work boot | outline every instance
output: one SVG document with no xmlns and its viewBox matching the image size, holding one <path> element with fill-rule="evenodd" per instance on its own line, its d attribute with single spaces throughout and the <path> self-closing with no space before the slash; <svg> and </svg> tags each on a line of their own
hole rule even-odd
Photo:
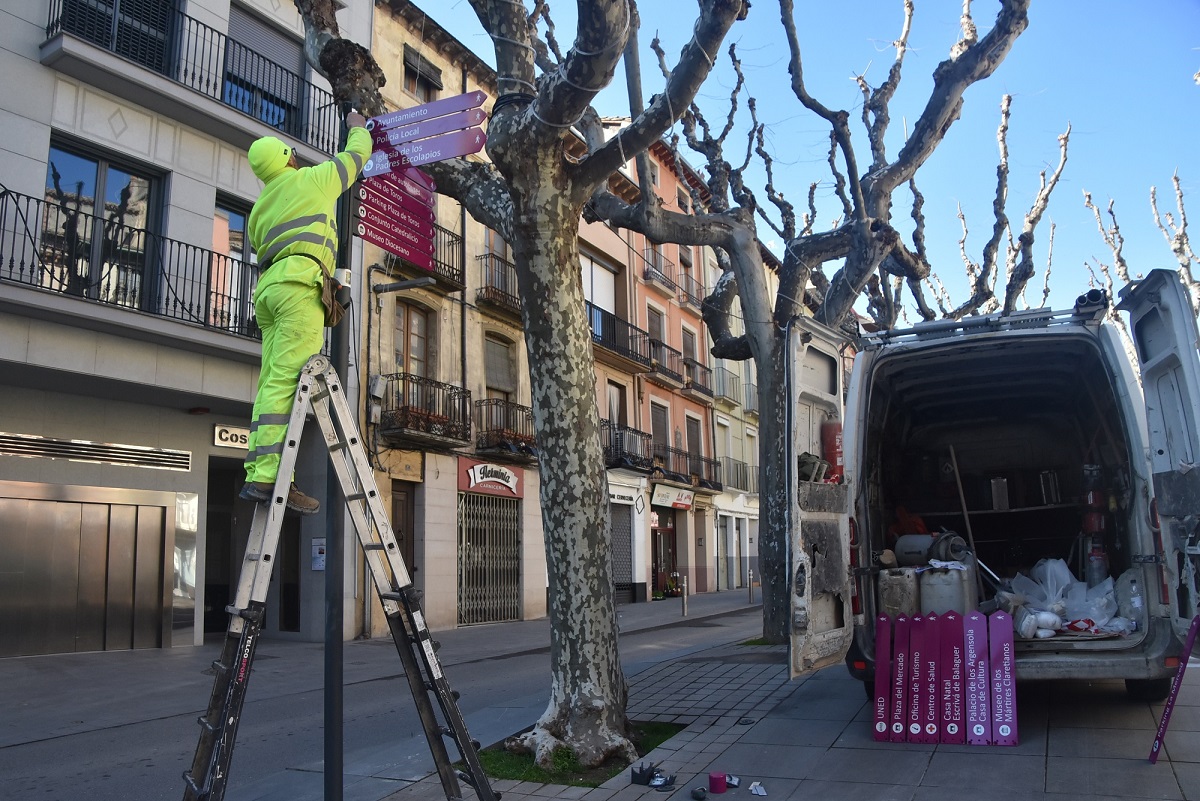
<svg viewBox="0 0 1200 801">
<path fill-rule="evenodd" d="M 294 483 L 290 485 L 286 504 L 287 508 L 302 515 L 312 515 L 319 511 L 320 503 L 315 499 L 301 492 Z M 271 501 L 274 487 L 273 483 L 265 482 L 247 482 L 243 487 L 240 493 L 242 499 L 263 503 Z"/>
</svg>

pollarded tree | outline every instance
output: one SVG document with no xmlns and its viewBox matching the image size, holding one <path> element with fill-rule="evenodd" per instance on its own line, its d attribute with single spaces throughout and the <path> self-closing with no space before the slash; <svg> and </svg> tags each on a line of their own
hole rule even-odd
<svg viewBox="0 0 1200 801">
<path fill-rule="evenodd" d="M 980 39 L 965 0 L 961 19 L 962 37 L 933 72 L 933 90 L 897 155 L 888 157 L 889 104 L 900 81 L 914 6 L 906 0 L 903 30 L 895 43 L 897 54 L 885 81 L 873 89 L 860 77 L 863 105 L 861 113 L 869 159 L 862 167 L 853 142 L 850 111 L 829 109 L 807 91 L 792 0 L 780 0 L 781 22 L 789 48 L 793 92 L 800 103 L 830 127 L 829 165 L 842 212 L 838 222 L 826 231 L 813 230 L 817 211 L 809 190 L 810 213 L 799 226 L 795 210 L 773 186 L 771 166 L 750 101 L 752 120 L 746 160 L 735 168 L 725 157 L 725 145 L 733 126 L 734 109 L 716 134 L 694 105 L 683 118 L 688 145 L 704 157 L 712 199 L 707 213 L 690 216 L 664 211 L 648 191 L 638 205 L 630 205 L 600 189 L 588 209 L 596 217 L 644 233 L 653 240 L 715 246 L 723 273 L 703 307 L 705 321 L 714 340 L 713 356 L 735 360 L 754 359 L 758 376 L 761 456 L 759 563 L 764 589 L 764 637 L 775 642 L 786 642 L 792 621 L 788 580 L 790 498 L 787 485 L 786 417 L 785 351 L 790 321 L 805 313 L 833 328 L 841 325 L 864 292 L 877 325 L 890 328 L 897 321 L 901 291 L 906 285 L 922 318 L 933 319 L 938 315 L 925 299 L 923 287 L 931 272 L 924 245 L 921 201 L 914 179 L 960 114 L 966 89 L 993 74 L 1027 26 L 1029 0 L 1002 0 L 991 30 Z M 1049 182 L 1045 177 L 1018 236 L 1013 238 L 1005 211 L 1008 172 L 1004 134 L 1008 120 L 1008 99 L 1003 106 L 993 233 L 974 274 L 972 298 L 959 306 L 943 308 L 944 316 L 957 318 L 999 301 L 1007 313 L 1015 308 L 1033 272 L 1032 249 L 1034 233 L 1065 161 L 1067 133 L 1060 137 L 1062 158 Z M 771 298 L 760 254 L 755 218 L 768 219 L 743 177 L 753 150 L 763 157 L 767 168 L 766 196 L 782 220 L 772 226 L 785 243 L 777 293 Z M 914 194 L 912 248 L 905 244 L 892 216 L 893 194 L 907 184 Z M 841 561 L 839 542 L 816 542 L 799 559 Z M 1005 294 L 1001 302 L 994 295 L 999 246 L 1008 234 Z M 746 332 L 735 336 L 729 319 L 734 297 L 739 299 Z M 655 48 L 668 81 L 674 78 L 659 48 Z M 831 279 L 821 271 L 825 264 L 837 265 Z M 741 85 L 741 73 L 732 47 L 730 53 Z M 626 71 L 638 71 L 632 61 Z"/>
<path fill-rule="evenodd" d="M 636 755 L 627 737 L 627 687 L 619 661 L 610 564 L 607 478 L 601 455 L 591 342 L 579 270 L 578 227 L 584 205 L 627 160 L 659 140 L 691 103 L 732 24 L 750 5 L 742 0 L 701 0 L 692 37 L 658 98 L 617 135 L 605 140 L 591 102 L 611 80 L 637 18 L 633 0 L 579 0 L 574 45 L 564 56 L 556 45 L 544 2 L 537 0 L 530 11 L 518 0 L 471 0 L 471 6 L 494 43 L 499 92 L 488 127 L 488 164 L 457 159 L 426 166 L 443 193 L 460 201 L 475 219 L 500 233 L 512 246 L 522 304 L 531 378 L 533 414 L 539 446 L 540 497 L 548 563 L 553 684 L 550 705 L 522 744 L 535 751 L 539 762 L 548 766 L 554 747 L 565 743 L 584 765 L 595 765 L 614 755 L 632 761 Z M 339 37 L 332 0 L 296 0 L 305 22 L 307 60 L 330 79 L 335 97 L 372 116 L 385 112 L 378 91 L 384 77 L 367 50 Z M 587 154 L 574 158 L 565 145 L 572 128 L 583 131 Z M 545 41 L 538 34 L 539 22 L 548 23 Z"/>
</svg>

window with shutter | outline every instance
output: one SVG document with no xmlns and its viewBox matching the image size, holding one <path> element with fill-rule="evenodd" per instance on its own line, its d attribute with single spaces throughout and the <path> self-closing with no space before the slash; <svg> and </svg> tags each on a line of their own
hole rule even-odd
<svg viewBox="0 0 1200 801">
<path fill-rule="evenodd" d="M 228 104 L 292 136 L 300 138 L 303 131 L 302 114 L 306 68 L 301 41 L 289 36 L 235 5 L 230 7 L 229 30 L 225 56 L 223 101 Z"/>
<path fill-rule="evenodd" d="M 485 340 L 485 369 L 487 388 L 487 395 L 489 399 L 511 400 L 517 389 L 512 362 L 512 348 L 510 343 L 497 337 L 487 336 Z"/>
</svg>

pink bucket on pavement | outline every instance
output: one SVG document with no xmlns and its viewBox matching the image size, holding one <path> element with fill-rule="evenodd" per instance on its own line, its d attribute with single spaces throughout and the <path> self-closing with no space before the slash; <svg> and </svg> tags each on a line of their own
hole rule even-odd
<svg viewBox="0 0 1200 801">
<path fill-rule="evenodd" d="M 727 788 L 726 773 L 711 772 L 709 776 L 709 791 L 712 793 L 725 793 Z"/>
</svg>

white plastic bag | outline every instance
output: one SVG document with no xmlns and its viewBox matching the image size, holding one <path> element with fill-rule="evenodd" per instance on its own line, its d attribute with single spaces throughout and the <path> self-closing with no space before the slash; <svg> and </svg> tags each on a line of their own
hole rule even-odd
<svg viewBox="0 0 1200 801">
<path fill-rule="evenodd" d="M 1069 588 L 1065 602 L 1065 619 L 1069 625 L 1078 624 L 1084 621 L 1092 621 L 1090 626 L 1081 627 L 1077 625 L 1072 627 L 1078 630 L 1100 631 L 1114 616 L 1118 607 L 1115 595 L 1113 580 L 1109 577 L 1095 587 L 1089 588 L 1082 582 L 1077 582 Z"/>
</svg>

